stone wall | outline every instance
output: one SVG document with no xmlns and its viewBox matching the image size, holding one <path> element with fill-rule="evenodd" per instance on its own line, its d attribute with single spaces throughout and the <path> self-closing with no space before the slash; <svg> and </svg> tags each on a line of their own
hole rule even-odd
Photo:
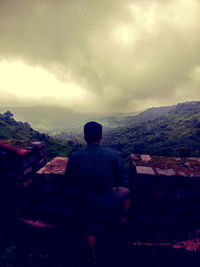
<svg viewBox="0 0 200 267">
<path fill-rule="evenodd" d="M 22 144 L 14 144 L 18 149 L 25 149 L 28 153 L 21 155 L 0 146 L 0 198 L 1 210 L 6 214 L 13 214 L 30 218 L 41 219 L 48 222 L 53 222 L 57 223 L 71 217 L 77 218 L 79 215 L 76 209 L 76 203 L 73 203 L 73 190 L 66 185 L 65 170 L 67 164 L 68 158 L 57 157 L 45 165 L 45 144 L 42 142 L 25 142 Z M 130 175 L 131 205 L 130 214 L 133 221 L 139 223 L 149 224 L 180 225 L 200 223 L 200 158 L 181 158 L 159 157 L 147 155 L 141 155 L 131 154 L 131 171 Z"/>
<path fill-rule="evenodd" d="M 65 175 L 64 177 L 65 169 L 67 164 L 68 158 L 62 157 L 56 157 L 51 161 L 47 163 L 44 167 L 39 170 L 34 178 L 34 185 L 37 201 L 37 208 L 38 216 L 43 219 L 52 221 L 57 222 L 70 213 L 68 208 L 69 204 L 67 200 L 67 192 L 68 188 L 65 183 Z"/>
<path fill-rule="evenodd" d="M 14 213 L 21 213 L 25 214 L 30 213 L 30 209 L 32 208 L 34 200 L 33 182 L 33 178 L 36 171 L 42 167 L 46 162 L 46 157 L 45 146 L 44 142 L 33 142 L 29 141 L 25 142 L 19 142 L 15 143 L 9 140 L 3 142 L 8 146 L 6 147 L 0 146 L 0 180 L 1 202 L 2 208 L 5 214 Z M 27 153 L 23 154 L 24 150 Z"/>
<path fill-rule="evenodd" d="M 130 187 L 131 191 L 131 208 L 130 213 L 133 221 L 139 223 L 173 225 L 181 225 L 192 224 L 200 222 L 200 158 L 180 158 L 160 157 L 145 155 L 137 155 L 131 154 L 131 161 Z M 42 218 L 49 218 L 53 216 L 60 218 L 74 213 L 71 207 L 70 199 L 65 197 L 70 194 L 70 189 L 65 184 L 64 173 L 68 158 L 61 158 L 57 157 L 36 173 L 38 175 L 35 177 L 40 215 Z"/>
<path fill-rule="evenodd" d="M 155 224 L 163 224 L 172 225 L 176 224 L 181 225 L 200 223 L 200 158 L 180 158 L 160 157 L 145 155 L 141 155 L 131 154 L 131 164 L 132 170 L 130 184 L 132 192 L 132 216 L 135 221 L 140 223 Z"/>
</svg>

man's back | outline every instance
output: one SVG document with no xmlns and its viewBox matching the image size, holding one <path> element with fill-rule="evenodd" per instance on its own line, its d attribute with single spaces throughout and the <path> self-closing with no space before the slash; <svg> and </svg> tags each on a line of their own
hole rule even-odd
<svg viewBox="0 0 200 267">
<path fill-rule="evenodd" d="M 124 185 L 126 182 L 126 177 L 120 160 L 116 152 L 110 149 L 102 147 L 98 144 L 89 144 L 86 149 L 72 153 L 69 160 L 66 170 L 66 174 L 67 178 L 71 183 L 76 185 L 80 187 L 81 191 L 85 194 L 95 194 L 107 192 L 112 191 L 113 185 Z"/>
</svg>

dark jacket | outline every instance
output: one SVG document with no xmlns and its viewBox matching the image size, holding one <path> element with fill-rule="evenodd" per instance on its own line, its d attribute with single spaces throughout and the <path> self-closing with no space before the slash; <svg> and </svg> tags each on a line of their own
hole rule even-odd
<svg viewBox="0 0 200 267">
<path fill-rule="evenodd" d="M 86 195 L 99 194 L 111 191 L 113 186 L 127 186 L 127 178 L 123 166 L 119 157 L 117 153 L 113 150 L 104 147 L 97 144 L 90 144 L 83 150 L 72 153 L 70 157 L 66 169 L 66 182 L 79 188 L 80 193 Z"/>
</svg>

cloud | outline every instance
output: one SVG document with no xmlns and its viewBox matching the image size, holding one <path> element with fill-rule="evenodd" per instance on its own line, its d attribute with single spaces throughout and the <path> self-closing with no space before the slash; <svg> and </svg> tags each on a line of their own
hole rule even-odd
<svg viewBox="0 0 200 267">
<path fill-rule="evenodd" d="M 68 105 L 84 111 L 96 111 L 103 112 L 136 110 L 155 105 L 168 105 L 198 97 L 197 89 L 199 82 L 199 71 L 192 75 L 200 64 L 199 48 L 200 44 L 200 0 L 167 0 L 163 1 L 155 0 L 100 0 L 60 0 L 56 1 L 50 0 L 37 0 L 31 1 L 19 0 L 15 1 L 9 0 L 0 0 L 0 59 L 12 62 L 19 60 L 36 68 L 43 68 L 54 75 L 63 84 L 72 84 L 87 93 L 88 99 L 82 98 L 82 102 L 75 99 L 69 99 Z M 49 94 L 41 90 L 41 96 L 38 91 L 38 98 Z M 57 94 L 63 95 L 62 90 L 58 89 Z"/>
</svg>

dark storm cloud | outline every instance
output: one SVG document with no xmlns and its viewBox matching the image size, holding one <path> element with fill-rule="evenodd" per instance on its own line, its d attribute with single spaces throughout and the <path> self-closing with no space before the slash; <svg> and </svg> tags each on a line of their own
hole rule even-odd
<svg viewBox="0 0 200 267">
<path fill-rule="evenodd" d="M 145 1 L 111 0 L 61 0 L 57 1 L 49 0 L 36 0 L 32 1 L 18 0 L 0 0 L 0 58 L 12 61 L 20 59 L 26 63 L 35 66 L 40 66 L 55 74 L 58 79 L 63 82 L 72 82 L 88 91 L 92 100 L 86 109 L 91 110 L 95 109 L 101 111 L 121 111 L 132 110 L 136 108 L 155 105 L 166 105 L 199 97 L 197 89 L 200 84 L 199 73 L 194 71 L 200 66 L 199 48 L 200 44 L 200 2 L 196 0 L 187 1 L 181 0 L 158 1 L 154 0 Z"/>
</svg>

